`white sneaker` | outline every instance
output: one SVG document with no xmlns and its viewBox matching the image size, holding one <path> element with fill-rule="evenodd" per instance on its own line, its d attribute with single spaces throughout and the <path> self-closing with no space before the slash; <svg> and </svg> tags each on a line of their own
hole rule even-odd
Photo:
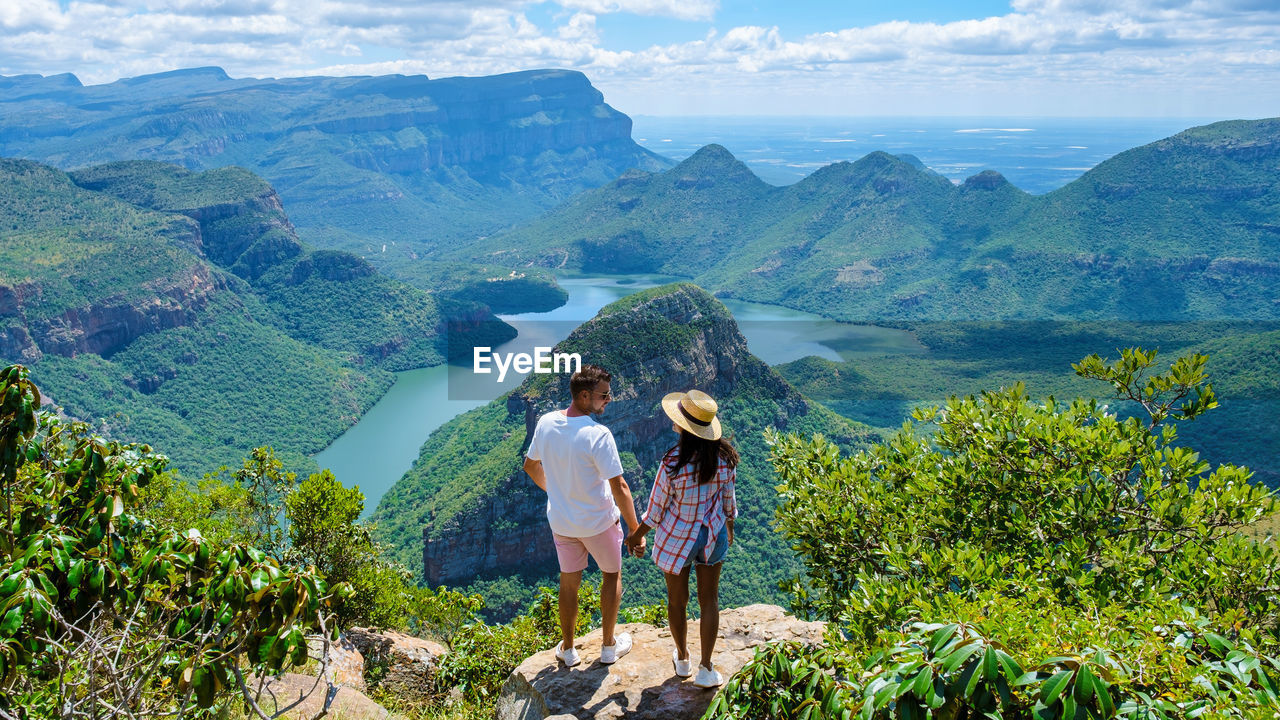
<svg viewBox="0 0 1280 720">
<path fill-rule="evenodd" d="M 711 688 L 721 686 L 724 681 L 722 675 L 713 668 L 709 668 L 700 665 L 698 669 L 697 675 L 692 684 L 701 688 Z"/>
<path fill-rule="evenodd" d="M 678 656 L 678 650 L 672 649 L 672 658 L 675 670 L 675 674 L 679 677 L 684 678 L 690 677 L 693 673 L 691 663 L 691 657 L 681 661 Z"/>
<path fill-rule="evenodd" d="M 563 650 L 561 643 L 556 646 L 555 657 L 564 663 L 566 667 L 574 667 L 580 663 L 580 657 L 575 648 L 571 647 L 567 650 Z"/>
<path fill-rule="evenodd" d="M 610 646 L 602 646 L 600 658 L 601 663 L 607 665 L 612 664 L 632 650 L 632 639 L 629 633 L 621 633 L 615 637 L 615 644 Z"/>
</svg>

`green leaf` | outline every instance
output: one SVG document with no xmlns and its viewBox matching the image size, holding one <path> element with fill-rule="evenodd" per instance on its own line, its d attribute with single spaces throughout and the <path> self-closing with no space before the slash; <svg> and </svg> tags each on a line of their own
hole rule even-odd
<svg viewBox="0 0 1280 720">
<path fill-rule="evenodd" d="M 925 699 L 931 687 L 934 676 L 932 668 L 926 665 L 920 669 L 915 679 L 911 685 L 911 690 L 912 694 L 921 699 Z"/>
<path fill-rule="evenodd" d="M 198 706 L 206 709 L 212 706 L 215 695 L 215 690 L 214 677 L 212 671 L 208 668 L 202 666 L 194 671 L 192 681 L 195 688 L 195 692 Z"/>
<path fill-rule="evenodd" d="M 81 559 L 77 558 L 71 561 L 67 574 L 67 582 L 70 587 L 74 589 L 79 587 L 85 570 L 85 563 Z"/>
<path fill-rule="evenodd" d="M 979 649 L 981 649 L 981 645 L 976 641 L 969 641 L 969 643 L 953 651 L 941 661 L 941 666 L 944 671 L 948 673 L 954 671 Z"/>
<path fill-rule="evenodd" d="M 942 707 L 946 703 L 945 688 L 941 678 L 935 677 L 933 682 L 930 687 L 930 693 L 925 702 L 930 708 L 935 709 Z"/>
<path fill-rule="evenodd" d="M 1022 668 L 1013 657 L 1002 651 L 997 650 L 997 656 L 1002 667 L 1004 676 L 1012 683 L 1016 686 L 1016 680 L 1021 679 L 1025 673 Z"/>
<path fill-rule="evenodd" d="M 1052 676 L 1042 684 L 1039 697 L 1040 702 L 1048 706 L 1052 706 L 1057 700 L 1073 675 L 1073 671 L 1069 670 L 1062 670 Z"/>
<path fill-rule="evenodd" d="M 875 692 L 873 703 L 875 709 L 879 710 L 888 704 L 889 701 L 896 697 L 899 683 L 889 682 Z"/>
<path fill-rule="evenodd" d="M 258 568 L 250 573 L 249 585 L 251 592 L 255 593 L 267 587 L 270 581 L 268 573 L 264 569 Z M 780 656 L 776 656 L 775 667 L 781 672 Z"/>
<path fill-rule="evenodd" d="M 1109 693 L 1106 683 L 1099 678 L 1095 678 L 1094 682 L 1097 701 L 1104 717 L 1110 717 L 1115 715 L 1116 711 L 1114 702 Z"/>
<path fill-rule="evenodd" d="M 953 623 L 945 625 L 934 632 L 931 638 L 930 645 L 930 654 L 936 655 L 942 648 L 952 637 L 959 625 Z"/>
<path fill-rule="evenodd" d="M 1072 720 L 1076 715 L 1077 705 L 1071 693 L 1064 693 L 1062 696 L 1062 716 L 1064 720 Z"/>
<path fill-rule="evenodd" d="M 984 652 L 983 663 L 984 665 L 983 678 L 989 681 L 994 681 L 998 674 L 998 661 L 995 648 L 988 646 Z"/>
<path fill-rule="evenodd" d="M 967 699 L 972 698 L 974 692 L 983 675 L 982 668 L 983 663 L 980 658 L 976 658 L 973 663 L 968 664 L 953 685 L 956 693 Z"/>
<path fill-rule="evenodd" d="M 0 621 L 0 637 L 8 638 L 14 636 L 22 624 L 24 615 L 22 606 L 19 604 L 9 610 Z"/>
<path fill-rule="evenodd" d="M 1235 648 L 1234 644 L 1220 635 L 1210 632 L 1203 635 L 1204 639 L 1220 656 L 1224 656 Z"/>
<path fill-rule="evenodd" d="M 1095 691 L 1094 684 L 1094 676 L 1088 665 L 1082 665 L 1076 675 L 1073 690 L 1073 696 L 1077 703 L 1086 705 L 1093 696 Z"/>
</svg>

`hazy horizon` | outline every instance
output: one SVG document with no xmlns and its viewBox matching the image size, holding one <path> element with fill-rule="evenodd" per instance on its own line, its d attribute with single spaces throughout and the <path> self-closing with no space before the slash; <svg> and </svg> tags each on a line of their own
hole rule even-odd
<svg viewBox="0 0 1280 720">
<path fill-rule="evenodd" d="M 185 67 L 219 66 L 235 77 L 413 74 L 435 77 L 488 75 L 554 66 L 582 71 L 623 112 L 661 116 L 751 116 L 766 108 L 803 116 L 946 116 L 1267 117 L 1280 115 L 1280 5 L 1256 0 L 970 0 L 904 0 L 889 6 L 822 0 L 803 3 L 763 0 L 748 3 L 705 0 L 439 0 L 414 6 L 330 0 L 320 7 L 298 0 L 31 0 L 0 4 L 0 75 L 73 73 L 88 85 Z"/>
</svg>

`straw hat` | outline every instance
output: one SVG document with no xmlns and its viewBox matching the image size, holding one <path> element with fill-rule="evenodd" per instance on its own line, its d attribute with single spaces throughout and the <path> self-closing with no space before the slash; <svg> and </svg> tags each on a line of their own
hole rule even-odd
<svg viewBox="0 0 1280 720">
<path fill-rule="evenodd" d="M 705 393 L 695 389 L 688 392 L 674 392 L 666 395 L 662 401 L 662 406 L 666 414 L 681 428 L 696 436 L 709 440 L 719 440 L 722 434 L 722 428 L 717 416 L 718 406 L 715 400 Z"/>
</svg>

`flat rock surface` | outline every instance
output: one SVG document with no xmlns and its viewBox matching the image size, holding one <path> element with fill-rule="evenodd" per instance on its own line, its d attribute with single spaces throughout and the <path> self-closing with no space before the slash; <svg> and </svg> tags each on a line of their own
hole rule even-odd
<svg viewBox="0 0 1280 720">
<path fill-rule="evenodd" d="M 566 716 L 582 720 L 625 718 L 632 720 L 679 720 L 700 718 L 717 691 L 694 687 L 691 678 L 683 679 L 675 676 L 670 652 L 675 648 L 668 629 L 645 624 L 623 624 L 616 631 L 632 633 L 634 649 L 610 667 L 599 663 L 602 632 L 598 628 L 575 643 L 583 662 L 571 669 L 555 660 L 553 648 L 535 654 L 520 664 L 503 686 L 497 705 L 497 720 L 544 720 Z M 769 641 L 790 640 L 816 644 L 821 641 L 824 623 L 799 621 L 774 605 L 754 605 L 721 611 L 719 638 L 712 661 L 727 680 L 753 656 L 756 647 Z M 689 621 L 689 650 L 695 664 L 700 655 L 699 621 Z"/>
<path fill-rule="evenodd" d="M 302 702 L 281 716 L 287 720 L 304 720 L 311 717 L 322 707 L 326 697 L 326 683 L 321 682 L 317 688 L 316 677 L 293 673 L 285 673 L 268 681 L 266 689 L 258 700 L 260 707 L 270 716 L 297 700 L 300 696 L 304 696 Z M 337 686 L 337 691 L 329 707 L 328 717 L 346 720 L 387 720 L 390 712 L 355 688 Z"/>
</svg>

